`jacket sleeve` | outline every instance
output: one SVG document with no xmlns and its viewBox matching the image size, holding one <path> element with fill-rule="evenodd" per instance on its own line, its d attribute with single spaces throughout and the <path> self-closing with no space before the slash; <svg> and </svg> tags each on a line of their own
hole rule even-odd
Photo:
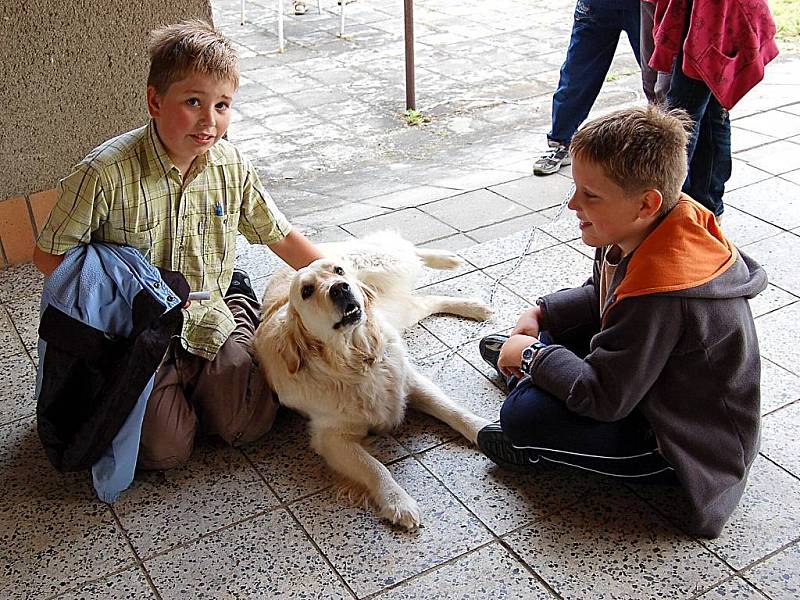
<svg viewBox="0 0 800 600">
<path fill-rule="evenodd" d="M 562 346 L 552 345 L 541 350 L 531 368 L 531 377 L 536 385 L 563 400 L 571 411 L 601 421 L 615 421 L 626 417 L 642 399 L 660 375 L 679 340 L 683 329 L 682 309 L 684 300 L 678 298 L 649 296 L 623 300 L 609 311 L 606 326 L 593 338 L 590 352 L 584 360 Z"/>
<path fill-rule="evenodd" d="M 592 324 L 598 331 L 600 327 L 599 302 L 599 295 L 594 282 L 592 278 L 579 287 L 563 289 L 540 298 L 536 303 L 542 306 L 544 317 L 541 327 L 553 336 L 557 338 L 573 330 Z"/>
</svg>

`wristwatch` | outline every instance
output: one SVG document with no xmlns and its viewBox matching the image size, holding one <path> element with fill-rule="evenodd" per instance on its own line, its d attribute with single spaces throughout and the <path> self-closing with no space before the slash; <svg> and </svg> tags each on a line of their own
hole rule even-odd
<svg viewBox="0 0 800 600">
<path fill-rule="evenodd" d="M 530 369 L 539 351 L 547 345 L 540 341 L 536 341 L 522 351 L 520 371 L 530 376 Z"/>
</svg>

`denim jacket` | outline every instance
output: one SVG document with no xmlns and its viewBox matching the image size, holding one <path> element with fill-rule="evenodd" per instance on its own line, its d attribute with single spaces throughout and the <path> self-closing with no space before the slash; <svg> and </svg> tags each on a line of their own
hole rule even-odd
<svg viewBox="0 0 800 600">
<path fill-rule="evenodd" d="M 58 268 L 46 278 L 42 298 L 36 395 L 38 432 L 49 459 L 61 472 L 92 468 L 94 486 L 101 500 L 112 503 L 133 479 L 145 406 L 153 384 L 154 374 L 163 357 L 172 336 L 180 332 L 182 321 L 181 309 L 188 295 L 188 286 L 182 274 L 156 269 L 134 248 L 100 243 L 77 246 L 69 251 Z"/>
</svg>

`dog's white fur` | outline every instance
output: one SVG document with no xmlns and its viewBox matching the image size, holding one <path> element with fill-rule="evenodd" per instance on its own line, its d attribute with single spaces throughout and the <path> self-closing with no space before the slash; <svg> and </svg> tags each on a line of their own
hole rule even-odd
<svg viewBox="0 0 800 600">
<path fill-rule="evenodd" d="M 395 428 L 402 422 L 407 404 L 442 420 L 474 444 L 479 430 L 489 422 L 451 401 L 439 388 L 411 365 L 399 332 L 431 314 L 445 312 L 481 321 L 490 317 L 492 309 L 478 300 L 411 293 L 424 264 L 436 269 L 453 269 L 461 260 L 451 252 L 418 248 L 392 232 L 381 232 L 356 241 L 319 245 L 326 256 L 295 273 L 285 268 L 271 278 L 263 299 L 261 323 L 252 342 L 263 371 L 281 403 L 309 417 L 312 448 L 336 471 L 363 490 L 376 505 L 381 516 L 410 530 L 420 525 L 420 511 L 416 501 L 397 484 L 385 466 L 368 453 L 361 443 L 369 432 L 383 432 Z"/>
</svg>

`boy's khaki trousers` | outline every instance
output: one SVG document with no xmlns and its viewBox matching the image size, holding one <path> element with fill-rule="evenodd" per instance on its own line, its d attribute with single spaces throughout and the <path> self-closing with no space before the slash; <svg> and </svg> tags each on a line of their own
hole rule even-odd
<svg viewBox="0 0 800 600">
<path fill-rule="evenodd" d="M 198 431 L 204 434 L 218 435 L 233 447 L 253 441 L 267 433 L 273 423 L 278 406 L 251 354 L 250 341 L 259 322 L 259 303 L 241 294 L 232 294 L 224 299 L 235 319 L 235 329 L 212 361 L 187 353 L 175 339 L 155 377 L 154 386 L 147 404 L 143 425 L 137 466 L 144 469 L 165 470 L 184 464 L 191 454 Z"/>
</svg>

